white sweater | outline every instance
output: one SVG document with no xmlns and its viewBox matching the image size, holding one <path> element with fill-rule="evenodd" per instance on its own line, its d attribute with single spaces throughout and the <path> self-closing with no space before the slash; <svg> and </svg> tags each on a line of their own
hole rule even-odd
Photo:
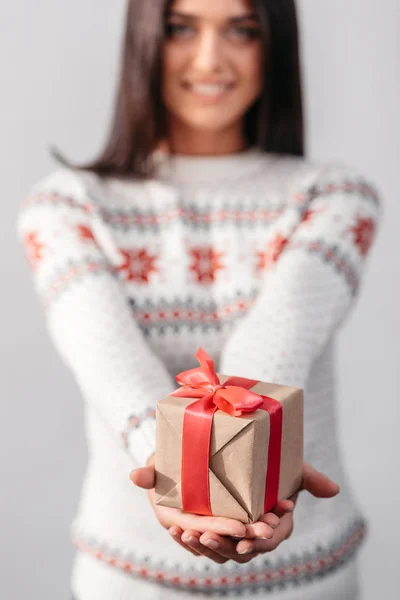
<svg viewBox="0 0 400 600">
<path fill-rule="evenodd" d="M 178 156 L 169 162 L 161 153 L 155 178 L 148 180 L 106 178 L 61 169 L 36 185 L 21 207 L 17 228 L 31 265 L 36 290 L 43 302 L 48 331 L 59 354 L 73 373 L 84 398 L 88 452 L 88 464 L 78 512 L 70 533 L 77 548 L 131 575 L 123 580 L 127 597 L 134 597 L 136 576 L 161 584 L 213 592 L 261 587 L 272 590 L 288 581 L 307 581 L 344 564 L 357 548 L 366 528 L 340 462 L 335 416 L 335 335 L 354 302 L 379 215 L 376 191 L 351 168 L 315 164 L 296 157 L 271 155 L 252 150 L 234 155 L 215 157 Z M 295 529 L 291 538 L 271 554 L 261 555 L 244 566 L 231 562 L 221 565 L 191 555 L 175 543 L 157 522 L 145 492 L 131 485 L 129 470 L 144 463 L 155 448 L 155 402 L 177 388 L 175 374 L 198 365 L 194 355 L 201 345 L 212 356 L 219 372 L 292 385 L 305 388 L 305 459 L 341 485 L 339 496 L 323 501 L 302 493 L 295 512 Z M 109 583 L 87 600 L 119 599 Z M 84 576 L 81 569 L 74 587 L 78 596 Z"/>
</svg>

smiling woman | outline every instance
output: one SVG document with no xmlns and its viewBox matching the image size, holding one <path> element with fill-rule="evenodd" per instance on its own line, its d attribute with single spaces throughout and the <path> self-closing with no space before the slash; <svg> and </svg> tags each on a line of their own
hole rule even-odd
<svg viewBox="0 0 400 600">
<path fill-rule="evenodd" d="M 178 147 L 180 152 L 195 154 L 211 154 L 243 150 L 245 143 L 243 115 L 259 98 L 263 88 L 263 71 L 264 41 L 258 16 L 254 11 L 243 11 L 243 1 L 232 2 L 232 13 L 227 16 L 225 6 L 220 3 L 205 3 L 196 16 L 184 10 L 192 3 L 182 0 L 173 3 L 167 18 L 167 38 L 163 60 L 163 101 L 168 112 L 167 123 L 168 139 L 171 149 Z M 215 137 L 216 130 L 219 134 L 217 144 Z"/>
<path fill-rule="evenodd" d="M 248 599 L 254 592 L 267 600 L 357 600 L 357 577 L 353 557 L 365 533 L 365 524 L 341 464 L 336 425 L 334 352 L 336 335 L 356 297 L 379 217 L 379 199 L 372 186 L 351 168 L 308 161 L 304 156 L 302 105 L 296 12 L 293 0 L 130 0 L 115 115 L 105 149 L 93 163 L 80 168 L 67 165 L 34 186 L 21 210 L 17 228 L 31 265 L 35 286 L 43 301 L 49 333 L 60 356 L 73 373 L 84 398 L 90 460 L 72 533 L 77 552 L 71 586 L 77 600 L 164 600 L 180 595 L 181 600 L 224 594 Z M 175 375 L 192 367 L 199 346 L 207 351 L 220 373 L 305 388 L 305 458 L 301 494 L 281 501 L 255 524 L 215 516 L 197 515 L 154 504 L 155 402 L 176 390 Z"/>
<path fill-rule="evenodd" d="M 214 2 L 194 2 L 190 0 L 153 0 L 149 2 L 139 0 L 128 2 L 128 11 L 117 101 L 109 138 L 105 148 L 98 159 L 84 168 L 102 175 L 125 175 L 148 176 L 154 173 L 153 152 L 160 148 L 186 154 L 216 154 L 240 150 L 247 146 L 259 148 L 266 152 L 302 155 L 304 151 L 302 101 L 296 11 L 292 0 L 218 0 Z M 204 83 L 218 86 L 218 93 L 205 91 Z M 54 153 L 61 162 L 68 164 L 58 153 Z"/>
</svg>

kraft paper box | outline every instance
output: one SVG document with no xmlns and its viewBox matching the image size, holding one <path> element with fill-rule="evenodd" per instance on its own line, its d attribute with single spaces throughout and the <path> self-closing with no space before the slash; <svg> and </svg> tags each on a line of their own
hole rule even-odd
<svg viewBox="0 0 400 600">
<path fill-rule="evenodd" d="M 217 410 L 214 415 L 211 432 L 209 471 L 209 497 L 213 515 L 229 517 L 248 523 L 257 521 L 264 512 L 264 502 L 266 486 L 270 429 L 270 415 L 266 410 L 258 409 L 253 412 L 234 417 L 221 410 Z M 156 412 L 156 502 L 160 505 L 182 509 L 181 471 L 182 451 L 182 436 L 184 413 L 187 406 L 194 402 L 194 398 L 169 396 L 157 403 Z M 282 430 L 278 500 L 288 498 L 299 489 L 302 479 L 303 457 L 303 389 L 262 382 L 258 382 L 250 388 L 252 392 L 278 400 L 282 407 Z M 229 376 L 219 375 L 221 385 L 228 380 Z"/>
</svg>

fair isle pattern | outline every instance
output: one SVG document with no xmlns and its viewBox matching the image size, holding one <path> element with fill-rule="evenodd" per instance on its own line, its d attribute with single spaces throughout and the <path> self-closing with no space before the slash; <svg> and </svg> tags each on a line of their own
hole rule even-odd
<svg viewBox="0 0 400 600">
<path fill-rule="evenodd" d="M 344 277 L 353 295 L 356 293 L 359 281 L 356 269 L 352 265 L 350 260 L 338 247 L 327 244 L 323 239 L 309 241 L 305 240 L 301 240 L 294 242 L 289 242 L 287 246 L 286 245 L 287 250 L 297 250 L 302 249 L 313 255 L 317 256 L 326 263 L 333 267 L 338 273 Z"/>
<path fill-rule="evenodd" d="M 115 268 L 104 260 L 95 260 L 87 258 L 80 261 L 70 261 L 61 272 L 56 273 L 46 287 L 46 289 L 42 296 L 44 308 L 48 309 L 52 302 L 56 300 L 70 285 L 72 282 L 76 283 L 89 276 L 100 276 L 106 273 L 116 276 Z"/>
<path fill-rule="evenodd" d="M 27 259 L 33 271 L 36 270 L 43 257 L 43 252 L 44 246 L 39 239 L 37 232 L 27 232 L 24 236 L 24 241 L 23 241 Z"/>
<path fill-rule="evenodd" d="M 156 416 L 156 412 L 154 408 L 148 407 L 139 415 L 131 415 L 128 419 L 127 425 L 121 435 L 123 444 L 126 449 L 129 445 L 129 435 L 133 430 L 138 428 L 142 424 L 144 420 L 149 419 L 154 421 Z"/>
<path fill-rule="evenodd" d="M 162 298 L 156 304 L 148 299 L 138 308 L 138 302 L 130 297 L 129 302 L 141 327 L 146 334 L 152 329 L 156 329 L 162 334 L 168 327 L 177 332 L 182 327 L 186 327 L 192 331 L 198 327 L 206 330 L 215 327 L 219 329 L 235 320 L 236 316 L 242 314 L 252 306 L 257 296 L 257 289 L 246 298 L 236 301 L 221 303 L 218 307 L 217 303 L 199 303 L 195 304 L 189 300 L 185 304 L 179 301 L 171 302 Z M 99 275 L 107 273 L 117 276 L 117 271 L 125 271 L 127 280 L 139 277 L 142 282 L 148 282 L 147 276 L 140 273 L 131 274 L 130 270 L 124 264 L 117 268 L 104 261 L 95 261 L 89 258 L 83 261 L 67 264 L 64 271 L 55 275 L 46 287 L 43 303 L 46 308 L 74 281 L 80 281 L 84 276 Z M 353 294 L 355 294 L 358 286 L 358 276 L 348 257 L 341 253 L 339 248 L 326 244 L 323 240 L 301 241 L 291 242 L 287 238 L 282 238 L 279 250 L 274 249 L 271 262 L 275 262 L 282 250 L 304 250 L 319 257 L 325 262 L 330 265 L 345 278 Z M 269 266 L 265 261 L 265 257 L 260 254 L 258 268 L 262 270 Z M 31 263 L 34 269 L 40 259 L 39 254 L 31 254 Z M 371 237 L 368 247 L 373 242 Z M 36 242 L 35 249 L 39 247 Z"/>
<path fill-rule="evenodd" d="M 149 284 L 149 275 L 153 270 L 156 274 L 159 270 L 156 264 L 157 256 L 153 256 L 143 247 L 134 250 L 119 248 L 122 262 L 114 270 L 111 265 L 88 260 L 87 263 L 66 265 L 66 270 L 48 283 L 44 303 L 46 307 L 63 291 L 74 278 L 81 279 L 84 273 L 91 274 L 103 271 L 114 273 L 115 270 L 121 272 L 127 281 L 135 280 L 145 284 Z M 281 252 L 286 248 L 297 249 L 301 248 L 322 258 L 344 276 L 353 294 L 357 290 L 358 280 L 356 271 L 351 265 L 348 258 L 334 246 L 327 246 L 324 240 L 290 242 L 290 237 L 285 237 L 278 233 L 279 242 L 274 242 L 272 253 L 259 251 L 256 271 L 261 272 L 276 262 Z M 340 192 L 361 194 L 365 198 L 377 204 L 378 198 L 374 189 L 364 181 L 356 182 L 349 180 L 339 184 L 330 183 L 323 186 L 312 186 L 306 193 L 295 195 L 294 202 L 300 212 L 302 222 L 308 223 L 322 211 L 318 209 L 313 210 L 309 208 L 310 202 L 315 199 Z M 260 217 L 276 218 L 283 210 L 269 211 L 244 210 L 239 208 L 234 211 L 207 212 L 203 215 L 199 215 L 201 224 L 217 222 L 221 224 L 227 224 L 233 216 L 238 222 L 244 217 L 243 222 L 249 224 L 259 222 Z M 211 246 L 207 250 L 208 261 L 212 267 L 210 272 L 204 273 L 200 272 L 200 265 L 204 262 L 206 249 L 196 248 L 189 248 L 192 258 L 191 271 L 195 273 L 194 280 L 201 284 L 213 283 L 217 270 L 223 269 L 222 254 L 216 252 Z M 71 197 L 53 192 L 45 193 L 41 192 L 27 197 L 25 204 L 61 204 L 88 214 L 96 211 L 95 204 L 78 202 Z M 353 237 L 353 243 L 359 247 L 362 255 L 366 255 L 374 237 L 375 229 L 372 219 L 359 216 L 357 222 L 346 232 Z M 151 226 L 167 223 L 174 219 L 184 218 L 185 209 L 179 210 L 175 216 L 168 213 L 160 216 L 150 212 L 147 214 L 134 209 L 134 218 L 126 220 L 124 224 L 145 226 L 147 217 Z M 27 232 L 24 239 L 27 257 L 34 271 L 43 257 L 43 247 L 36 231 Z M 89 227 L 78 223 L 77 228 L 81 239 L 96 243 L 95 237 Z M 115 216 L 120 219 L 122 212 L 112 213 L 103 208 L 97 207 L 106 222 L 112 223 Z M 201 326 L 207 327 L 219 321 L 215 310 L 209 318 L 200 316 Z M 174 319 L 168 323 L 177 330 L 176 315 L 175 309 Z M 149 327 L 144 324 L 149 318 L 146 312 L 142 323 L 147 331 Z M 193 207 L 188 214 L 195 216 Z"/>
<path fill-rule="evenodd" d="M 367 528 L 364 519 L 358 519 L 352 523 L 346 531 L 330 544 L 326 546 L 320 545 L 313 552 L 300 555 L 293 555 L 284 560 L 275 561 L 266 554 L 263 567 L 255 569 L 251 562 L 246 565 L 240 565 L 240 574 L 231 573 L 214 575 L 210 570 L 185 572 L 181 565 L 177 565 L 172 569 L 167 570 L 164 563 L 152 564 L 151 556 L 141 560 L 131 554 L 125 555 L 104 545 L 93 539 L 88 540 L 76 535 L 72 535 L 72 543 L 78 550 L 88 553 L 97 559 L 134 576 L 174 588 L 218 595 L 224 592 L 250 592 L 263 589 L 269 592 L 285 589 L 288 585 L 308 584 L 316 579 L 333 572 L 349 561 L 358 549 L 366 535 Z"/>
<path fill-rule="evenodd" d="M 375 231 L 376 227 L 373 219 L 369 217 L 365 218 L 359 215 L 358 216 L 356 223 L 346 232 L 351 234 L 353 239 L 353 243 L 357 246 L 362 256 L 366 256 L 373 241 L 375 235 Z"/>
<path fill-rule="evenodd" d="M 165 326 L 170 326 L 176 331 L 183 325 L 193 328 L 197 325 L 208 328 L 231 321 L 235 314 L 248 309 L 254 301 L 256 293 L 252 293 L 250 300 L 241 301 L 233 305 L 229 304 L 220 307 L 194 306 L 181 307 L 177 303 L 174 305 L 161 297 L 158 308 L 153 306 L 151 301 L 147 301 L 147 306 L 142 307 L 136 316 L 146 332 L 152 327 L 157 327 L 162 333 Z M 159 270 L 153 265 L 156 258 L 148 254 L 144 247 L 139 250 L 129 252 L 121 250 L 125 260 L 120 266 L 114 267 L 105 261 L 98 262 L 88 259 L 79 264 L 68 264 L 64 273 L 59 274 L 48 284 L 44 302 L 46 306 L 64 290 L 73 279 L 79 280 L 85 274 L 106 272 L 114 274 L 122 271 L 126 280 L 137 280 L 143 283 L 149 283 L 148 274 L 144 265 L 149 264 L 148 272 Z M 269 260 L 267 252 L 257 252 L 258 258 L 257 270 L 261 272 L 276 262 L 282 251 L 301 249 L 317 256 L 330 265 L 345 278 L 353 294 L 356 292 L 358 284 L 357 272 L 348 257 L 336 247 L 328 244 L 323 240 L 301 240 L 295 242 L 278 234 L 272 244 L 273 248 Z M 359 218 L 358 222 L 350 230 L 354 236 L 354 244 L 359 245 L 361 254 L 365 255 L 373 241 L 374 227 L 372 220 Z M 34 269 L 39 261 L 42 248 L 36 239 L 32 239 L 31 233 L 26 244 L 28 256 Z M 195 271 L 200 258 L 195 257 L 198 250 L 190 249 L 194 261 L 190 268 Z M 215 268 L 209 276 L 213 277 L 214 271 L 222 267 L 219 256 L 215 257 Z M 135 261 L 128 262 L 129 255 L 133 255 L 140 268 L 134 267 Z M 204 283 L 200 271 L 197 277 L 199 283 Z M 310 211 L 306 211 L 306 219 L 310 220 Z M 136 300 L 130 298 L 130 302 L 133 308 Z M 34 249 L 30 248 L 34 243 Z"/>
<path fill-rule="evenodd" d="M 360 194 L 363 198 L 372 202 L 376 205 L 379 203 L 379 197 L 374 187 L 365 181 L 363 180 L 357 180 L 345 179 L 340 183 L 331 182 L 320 185 L 312 185 L 309 190 L 304 193 L 299 193 L 294 196 L 294 202 L 300 206 L 306 208 L 310 202 L 315 200 L 321 197 L 325 198 L 337 193 L 352 194 Z"/>
<path fill-rule="evenodd" d="M 73 197 L 54 192 L 40 192 L 26 197 L 22 206 L 46 204 L 61 205 L 76 209 L 88 214 L 98 211 L 104 221 L 111 226 L 128 230 L 133 226 L 140 231 L 148 228 L 152 229 L 165 225 L 172 224 L 177 221 L 182 221 L 186 226 L 200 227 L 213 224 L 253 224 L 257 222 L 266 222 L 273 221 L 282 214 L 283 206 L 272 209 L 252 208 L 247 205 L 243 208 L 239 203 L 234 209 L 228 206 L 214 211 L 211 207 L 200 209 L 193 206 L 181 207 L 163 212 L 157 212 L 153 210 L 142 210 L 136 207 L 127 209 L 109 209 L 94 203 L 79 203 Z"/>
<path fill-rule="evenodd" d="M 206 285 L 211 284 L 217 280 L 218 272 L 225 269 L 224 259 L 225 257 L 225 252 L 217 252 L 210 244 L 206 245 L 191 247 L 188 250 L 190 254 L 191 262 L 189 270 L 193 276 L 193 281 Z"/>
<path fill-rule="evenodd" d="M 268 243 L 264 249 L 257 252 L 257 259 L 256 270 L 258 274 L 265 270 L 271 267 L 277 260 L 287 245 L 289 241 L 289 237 L 285 237 L 280 233 L 276 233 L 272 240 Z"/>
<path fill-rule="evenodd" d="M 257 291 L 253 291 L 249 296 L 238 301 L 233 301 L 219 304 L 211 303 L 171 302 L 162 298 L 156 303 L 150 300 L 145 300 L 139 308 L 137 300 L 130 297 L 129 301 L 141 326 L 146 333 L 155 328 L 162 334 L 168 326 L 177 332 L 182 327 L 186 327 L 192 331 L 198 327 L 206 330 L 215 327 L 219 328 L 224 325 L 229 324 L 235 319 L 237 315 L 244 314 L 253 304 L 257 295 Z M 43 303 L 46 308 L 74 282 L 79 282 L 83 277 L 107 273 L 117 277 L 117 271 L 125 271 L 127 280 L 133 279 L 140 276 L 140 282 L 148 282 L 147 276 L 140 273 L 131 274 L 130 270 L 123 265 L 117 268 L 105 261 L 98 261 L 89 258 L 79 262 L 71 262 L 65 265 L 65 270 L 54 275 L 45 288 Z M 328 245 L 322 240 L 309 241 L 305 240 L 295 242 L 285 241 L 280 250 L 304 250 L 319 257 L 325 262 L 330 265 L 345 278 L 353 294 L 357 291 L 358 283 L 357 273 L 350 261 L 337 247 Z M 267 265 L 260 252 L 258 269 L 266 269 Z M 275 263 L 280 253 L 271 259 Z"/>
<path fill-rule="evenodd" d="M 141 248 L 129 249 L 120 248 L 119 251 L 122 258 L 122 263 L 116 267 L 116 270 L 121 273 L 126 281 L 134 281 L 141 284 L 149 284 L 152 273 L 158 273 L 159 269 L 157 265 L 159 256 L 149 253 L 145 247 L 139 247 Z"/>
<path fill-rule="evenodd" d="M 152 228 L 164 225 L 172 224 L 178 220 L 184 223 L 184 225 L 199 228 L 216 224 L 229 224 L 234 223 L 238 225 L 250 225 L 256 222 L 266 222 L 273 221 L 282 214 L 282 209 L 272 209 L 266 210 L 245 208 L 239 206 L 233 210 L 232 208 L 227 208 L 219 210 L 213 210 L 210 208 L 201 210 L 194 208 L 180 208 L 159 214 L 152 211 L 141 211 L 137 209 L 131 209 L 128 211 L 109 211 L 102 208 L 101 213 L 105 221 L 111 226 L 124 229 L 128 229 L 133 226 L 141 229 Z"/>
<path fill-rule="evenodd" d="M 83 211 L 88 214 L 98 211 L 105 222 L 111 226 L 127 229 L 134 226 L 140 230 L 153 229 L 163 225 L 170 225 L 178 221 L 189 227 L 202 227 L 214 224 L 229 225 L 233 223 L 243 226 L 252 226 L 256 223 L 274 221 L 282 214 L 284 207 L 278 205 L 274 208 L 262 208 L 248 204 L 242 206 L 240 199 L 234 208 L 227 206 L 217 210 L 210 207 L 198 207 L 191 205 L 163 212 L 157 212 L 153 210 L 142 210 L 136 207 L 128 209 L 109 209 L 92 202 L 80 203 L 70 196 L 54 192 L 42 192 L 27 196 L 24 204 L 60 204 Z M 299 210 L 306 210 L 311 201 L 341 192 L 348 194 L 359 194 L 368 200 L 378 204 L 378 196 L 376 190 L 370 185 L 364 181 L 345 180 L 341 183 L 328 183 L 321 186 L 314 185 L 306 192 L 295 195 L 293 199 Z"/>
<path fill-rule="evenodd" d="M 63 205 L 67 207 L 79 210 L 86 214 L 90 214 L 95 212 L 97 208 L 96 205 L 90 202 L 79 202 L 72 196 L 62 194 L 56 191 L 47 191 L 43 192 L 33 193 L 26 196 L 23 201 L 21 207 L 24 208 L 35 205 Z"/>
<path fill-rule="evenodd" d="M 214 328 L 218 329 L 226 325 L 230 325 L 239 317 L 245 314 L 254 303 L 258 293 L 258 289 L 254 289 L 245 295 L 239 290 L 235 297 L 223 297 L 220 302 L 210 301 L 206 302 L 196 301 L 191 295 L 183 299 L 176 298 L 171 301 L 161 297 L 157 302 L 147 299 L 142 302 L 130 297 L 129 302 L 135 317 L 145 334 L 149 334 L 150 330 L 156 329 L 162 335 L 169 328 L 176 333 L 182 328 L 186 328 L 192 332 L 199 328 L 206 331 Z"/>
</svg>

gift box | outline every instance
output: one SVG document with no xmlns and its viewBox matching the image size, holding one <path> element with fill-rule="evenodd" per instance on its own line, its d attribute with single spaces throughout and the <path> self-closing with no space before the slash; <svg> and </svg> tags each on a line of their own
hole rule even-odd
<svg viewBox="0 0 400 600">
<path fill-rule="evenodd" d="M 303 455 L 303 389 L 215 373 L 213 362 L 202 348 L 195 354 L 201 366 L 179 374 L 176 378 L 181 387 L 156 404 L 156 502 L 160 505 L 177 508 L 196 514 L 230 517 L 246 523 L 257 521 L 261 515 L 272 510 L 278 500 L 288 498 L 298 490 L 302 481 Z"/>
</svg>

